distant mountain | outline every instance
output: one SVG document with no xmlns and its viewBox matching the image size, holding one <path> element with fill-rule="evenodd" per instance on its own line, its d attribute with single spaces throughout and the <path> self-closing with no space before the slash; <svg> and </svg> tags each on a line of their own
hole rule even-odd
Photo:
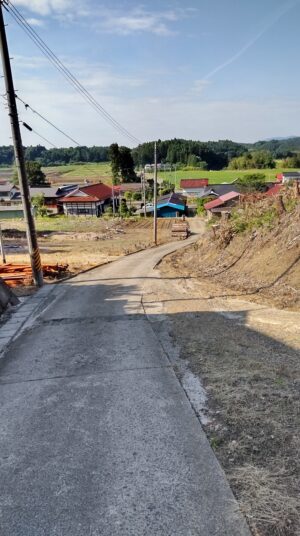
<svg viewBox="0 0 300 536">
<path fill-rule="evenodd" d="M 268 138 L 263 140 L 261 140 L 266 142 L 273 141 L 277 141 L 288 140 L 297 138 L 298 137 L 294 135 L 292 136 L 281 137 L 279 136 L 280 137 L 276 137 Z"/>
<path fill-rule="evenodd" d="M 264 150 L 270 151 L 274 158 L 284 158 L 289 155 L 293 153 L 300 153 L 300 137 L 289 137 L 285 138 L 281 138 L 266 140 L 259 141 L 253 144 L 247 144 L 246 146 L 249 151 Z"/>
</svg>

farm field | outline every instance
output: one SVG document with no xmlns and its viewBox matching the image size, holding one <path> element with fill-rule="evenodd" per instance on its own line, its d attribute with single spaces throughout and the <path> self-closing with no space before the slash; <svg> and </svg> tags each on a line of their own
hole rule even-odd
<svg viewBox="0 0 300 536">
<path fill-rule="evenodd" d="M 263 173 L 266 177 L 266 181 L 272 181 L 276 180 L 276 175 L 284 171 L 296 171 L 292 168 L 287 170 L 281 167 L 273 169 L 266 169 L 260 170 L 256 169 L 242 170 L 230 170 L 226 169 L 218 171 L 192 170 L 189 171 L 181 170 L 176 171 L 176 187 L 179 187 L 180 180 L 188 178 L 192 179 L 201 178 L 209 178 L 209 183 L 214 184 L 226 182 L 229 183 L 246 174 L 257 173 Z M 159 172 L 158 177 L 163 180 L 169 181 L 173 184 L 175 184 L 175 171 L 170 172 Z"/>
<path fill-rule="evenodd" d="M 43 170 L 46 175 L 48 181 L 55 185 L 70 183 L 82 183 L 86 180 L 93 182 L 101 181 L 111 185 L 112 176 L 109 162 L 103 162 L 101 163 L 96 163 L 74 164 L 58 166 L 44 167 Z M 188 171 L 182 170 L 167 172 L 158 172 L 158 179 L 168 181 L 173 184 L 178 188 L 181 179 L 192 178 L 208 178 L 210 184 L 227 182 L 229 183 L 246 174 L 257 173 L 264 173 L 267 181 L 274 181 L 277 174 L 283 171 L 295 171 L 295 169 L 283 169 L 281 161 L 278 161 L 278 166 L 274 169 L 269 169 L 259 170 L 255 169 L 243 170 L 230 170 L 226 169 L 218 171 L 209 171 L 194 169 Z M 0 178 L 11 178 L 12 172 L 12 168 L 2 168 L 0 171 Z M 147 173 L 146 175 L 149 179 L 153 177 L 153 173 Z"/>
<path fill-rule="evenodd" d="M 152 246 L 152 220 L 134 219 L 119 220 L 118 218 L 106 220 L 89 217 L 58 217 L 56 218 L 36 218 L 36 224 L 42 260 L 46 264 L 68 264 L 71 273 L 76 273 L 82 270 L 101 264 L 118 257 L 148 247 Z M 24 222 L 19 220 L 11 220 L 2 223 L 2 228 L 6 254 L 8 263 L 29 263 Z M 171 233 L 172 219 L 158 220 L 158 240 L 159 244 L 171 241 Z"/>
<path fill-rule="evenodd" d="M 111 171 L 109 162 L 104 162 L 102 163 L 96 163 L 74 164 L 58 166 L 44 167 L 42 168 L 47 178 L 52 184 L 69 183 L 75 182 L 80 184 L 86 180 L 93 182 L 98 182 L 111 183 Z"/>
</svg>

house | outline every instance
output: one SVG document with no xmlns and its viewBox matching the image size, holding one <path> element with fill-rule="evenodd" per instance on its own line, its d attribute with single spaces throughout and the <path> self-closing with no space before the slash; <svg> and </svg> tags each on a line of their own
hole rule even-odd
<svg viewBox="0 0 300 536">
<path fill-rule="evenodd" d="M 10 202 L 14 195 L 18 192 L 18 188 L 12 183 L 6 180 L 2 180 L 1 182 L 0 180 L 0 202 Z"/>
<path fill-rule="evenodd" d="M 59 212 L 59 208 L 58 201 L 61 196 L 62 198 L 62 195 L 59 196 L 57 193 L 58 189 L 57 187 L 44 187 L 40 186 L 42 187 L 30 187 L 30 195 L 31 199 L 37 196 L 43 196 L 44 206 L 51 212 L 55 213 Z"/>
<path fill-rule="evenodd" d="M 193 197 L 198 198 L 203 197 L 204 190 L 208 187 L 209 180 L 205 178 L 203 179 L 182 179 L 180 182 L 180 186 L 182 194 L 187 197 Z"/>
<path fill-rule="evenodd" d="M 182 195 L 171 192 L 171 193 L 164 196 L 159 197 L 157 200 L 157 216 L 160 218 L 172 218 L 179 217 L 186 213 L 186 199 Z M 146 204 L 146 214 L 152 216 L 154 213 L 154 206 L 151 204 Z M 145 213 L 143 207 L 138 213 L 142 215 Z"/>
<path fill-rule="evenodd" d="M 124 183 L 114 186 L 114 190 L 117 196 L 120 194 L 122 197 L 127 192 L 137 193 L 141 193 L 142 191 L 143 186 L 141 182 L 133 182 L 131 183 Z"/>
<path fill-rule="evenodd" d="M 207 212 L 208 217 L 211 218 L 215 216 L 221 217 L 223 215 L 229 215 L 232 209 L 237 203 L 240 200 L 241 194 L 234 191 L 230 192 L 220 196 L 216 199 L 204 204 L 204 207 Z"/>
<path fill-rule="evenodd" d="M 291 172 L 283 172 L 277 175 L 277 181 L 282 183 L 286 183 L 294 181 L 300 181 L 300 172 L 298 171 L 295 171 Z"/>
<path fill-rule="evenodd" d="M 112 188 L 100 182 L 101 183 L 86 185 L 88 186 L 79 187 L 75 190 L 72 191 L 63 197 L 59 199 L 59 203 L 63 205 L 63 212 L 67 215 L 83 215 L 100 217 L 112 204 L 112 199 L 113 195 Z"/>
</svg>

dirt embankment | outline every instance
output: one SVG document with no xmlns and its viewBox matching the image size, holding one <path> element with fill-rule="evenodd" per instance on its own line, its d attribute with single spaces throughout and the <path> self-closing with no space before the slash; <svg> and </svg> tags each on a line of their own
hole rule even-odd
<svg viewBox="0 0 300 536">
<path fill-rule="evenodd" d="M 219 228 L 208 230 L 202 238 L 194 245 L 167 258 L 164 262 L 164 269 L 176 269 L 177 274 L 183 276 L 192 276 L 216 285 L 230 289 L 230 295 L 233 290 L 236 295 L 247 296 L 250 300 L 268 302 L 279 307 L 291 308 L 296 310 L 300 308 L 300 202 L 292 212 L 285 213 L 278 218 L 272 228 L 268 225 L 259 227 L 250 231 L 238 233 L 232 236 L 229 224 Z"/>
<path fill-rule="evenodd" d="M 243 232 L 232 233 L 233 221 L 205 233 L 198 242 L 165 258 L 159 266 L 163 281 L 169 290 L 163 297 L 164 312 L 170 316 L 170 334 L 179 350 L 179 354 L 194 375 L 199 376 L 207 394 L 207 410 L 204 428 L 251 528 L 253 536 L 300 536 L 299 463 L 299 422 L 300 408 L 299 385 L 299 340 L 300 248 L 300 204 L 282 215 L 271 214 L 272 206 L 268 208 L 273 220 Z M 260 224 L 265 215 L 255 208 L 255 217 Z M 163 298 L 157 296 L 148 298 L 149 303 Z M 276 304 L 277 308 L 269 307 L 266 303 Z"/>
</svg>

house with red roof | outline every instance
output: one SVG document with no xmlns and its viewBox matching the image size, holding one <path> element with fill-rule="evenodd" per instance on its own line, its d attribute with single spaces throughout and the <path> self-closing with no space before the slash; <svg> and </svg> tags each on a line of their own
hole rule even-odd
<svg viewBox="0 0 300 536">
<path fill-rule="evenodd" d="M 232 209 L 239 201 L 241 197 L 240 193 L 232 191 L 225 194 L 218 197 L 218 198 L 203 204 L 209 218 L 216 216 L 220 217 L 224 215 L 224 217 L 229 215 Z"/>
<path fill-rule="evenodd" d="M 204 178 L 200 179 L 182 179 L 180 182 L 181 194 L 187 197 L 197 198 L 198 197 L 202 197 L 206 188 L 207 188 L 209 181 L 208 179 Z"/>
<path fill-rule="evenodd" d="M 90 184 L 86 186 L 80 187 L 72 191 L 59 200 L 63 207 L 64 214 L 69 215 L 83 215 L 100 217 L 108 208 L 112 206 L 112 202 L 114 195 L 113 188 L 100 182 L 96 184 Z"/>
</svg>

